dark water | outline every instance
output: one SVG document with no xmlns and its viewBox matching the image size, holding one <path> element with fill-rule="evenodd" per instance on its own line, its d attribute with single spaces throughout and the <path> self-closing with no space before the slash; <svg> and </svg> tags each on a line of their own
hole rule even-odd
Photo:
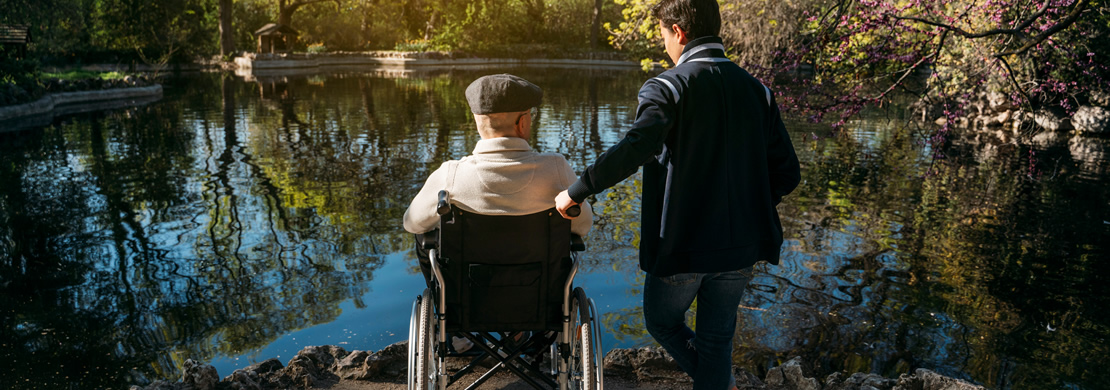
<svg viewBox="0 0 1110 390">
<path fill-rule="evenodd" d="M 213 362 L 223 377 L 237 368 L 275 356 L 285 362 L 306 345 L 337 344 L 349 350 L 376 350 L 406 337 L 410 304 L 423 285 L 400 220 L 409 201 L 439 162 L 467 155 L 477 139 L 463 96 L 465 85 L 484 72 L 424 73 L 405 78 L 344 74 L 246 82 L 224 74 L 194 76 L 171 81 L 161 102 L 144 107 L 61 118 L 50 127 L 0 134 L 0 388 L 124 388 L 133 382 L 178 377 L 185 358 Z M 891 377 L 923 367 L 999 389 L 1107 389 L 1102 361 L 1110 356 L 1110 255 L 1110 141 L 1066 136 L 1025 142 L 1004 131 L 972 137 L 952 136 L 936 150 L 921 142 L 930 129 L 907 123 L 899 110 L 870 113 L 839 134 L 793 121 L 790 128 L 803 165 L 803 184 L 780 207 L 788 237 L 781 266 L 760 266 L 741 308 L 735 362 L 759 374 L 798 354 L 815 363 L 822 376 L 836 370 L 877 372 Z M 546 89 L 533 141 L 537 150 L 563 153 L 579 171 L 619 138 L 634 116 L 635 92 L 646 76 L 636 71 L 513 69 Z M 639 295 L 644 278 L 637 266 L 639 183 L 636 175 L 594 200 L 599 215 L 580 280 L 605 314 L 606 347 L 633 347 L 653 343 L 643 330 Z"/>
</svg>

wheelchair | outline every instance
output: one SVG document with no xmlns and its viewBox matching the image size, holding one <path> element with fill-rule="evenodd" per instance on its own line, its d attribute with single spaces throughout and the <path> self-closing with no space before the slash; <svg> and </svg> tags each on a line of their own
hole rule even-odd
<svg viewBox="0 0 1110 390">
<path fill-rule="evenodd" d="M 423 248 L 427 250 L 431 271 L 430 286 L 413 302 L 408 341 L 408 390 L 444 390 L 488 360 L 494 365 L 466 388 L 475 390 L 498 372 L 507 370 L 534 388 L 603 390 L 602 331 L 596 306 L 583 289 L 572 285 L 578 266 L 577 254 L 586 248 L 581 238 L 570 233 L 570 222 L 553 209 L 525 216 L 493 216 L 471 213 L 452 206 L 447 191 L 440 191 L 437 208 L 440 219 L 439 228 L 423 235 Z M 474 343 L 470 354 L 460 354 L 450 347 L 452 337 L 462 337 Z M 468 364 L 456 370 L 449 370 L 445 358 L 472 357 Z"/>
</svg>

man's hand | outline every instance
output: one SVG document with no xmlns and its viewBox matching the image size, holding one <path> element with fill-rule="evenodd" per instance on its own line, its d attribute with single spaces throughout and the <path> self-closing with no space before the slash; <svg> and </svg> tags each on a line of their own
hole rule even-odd
<svg viewBox="0 0 1110 390">
<path fill-rule="evenodd" d="M 562 216 L 567 219 L 573 219 L 578 216 L 571 217 L 573 216 L 568 216 L 567 211 L 569 209 L 573 206 L 579 205 L 579 203 L 573 201 L 569 195 L 567 191 L 564 190 L 557 195 L 555 199 L 556 208 Z"/>
</svg>

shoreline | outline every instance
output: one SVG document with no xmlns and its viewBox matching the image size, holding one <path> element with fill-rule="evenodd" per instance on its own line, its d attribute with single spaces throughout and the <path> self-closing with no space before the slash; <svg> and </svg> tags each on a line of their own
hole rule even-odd
<svg viewBox="0 0 1110 390">
<path fill-rule="evenodd" d="M 509 67 L 589 67 L 593 69 L 627 70 L 642 68 L 638 62 L 614 59 L 614 56 L 602 56 L 587 58 L 518 58 L 496 57 L 472 57 L 460 55 L 456 53 L 379 51 L 375 52 L 302 54 L 260 54 L 248 53 L 235 58 L 225 69 L 232 69 L 236 75 L 249 81 L 257 78 L 315 74 L 330 71 L 374 71 L 396 76 L 400 76 L 423 71 L 448 70 L 467 70 Z"/>
<path fill-rule="evenodd" d="M 56 116 L 127 107 L 147 104 L 160 100 L 163 94 L 162 85 L 156 84 L 151 86 L 139 87 L 117 88 L 98 90 L 50 93 L 33 102 L 7 106 L 0 106 L 0 132 L 16 131 L 31 127 L 35 127 L 49 125 Z"/>
<path fill-rule="evenodd" d="M 407 389 L 407 340 L 388 346 L 377 352 L 357 351 L 348 352 L 339 346 L 306 346 L 284 365 L 277 359 L 270 359 L 233 372 L 221 380 L 215 368 L 202 362 L 187 359 L 183 364 L 181 380 L 175 382 L 157 381 L 145 386 L 133 385 L 130 390 L 315 389 L 365 390 L 374 389 L 397 390 Z M 774 390 L 787 389 L 810 390 L 983 390 L 987 388 L 920 368 L 911 373 L 903 373 L 897 378 L 885 378 L 876 374 L 835 372 L 820 380 L 800 357 L 796 357 L 772 369 L 762 379 L 734 365 L 733 374 L 740 390 Z M 660 347 L 644 347 L 636 349 L 612 349 L 604 357 L 605 386 L 612 390 L 689 388 L 693 382 Z M 510 374 L 502 372 L 492 376 L 484 387 L 500 389 L 527 389 L 532 388 Z M 447 365 L 455 370 L 468 362 L 467 358 L 448 358 Z M 474 382 L 481 374 L 472 372 L 459 380 L 463 383 Z M 479 365 L 487 369 L 492 366 L 487 363 Z"/>
</svg>

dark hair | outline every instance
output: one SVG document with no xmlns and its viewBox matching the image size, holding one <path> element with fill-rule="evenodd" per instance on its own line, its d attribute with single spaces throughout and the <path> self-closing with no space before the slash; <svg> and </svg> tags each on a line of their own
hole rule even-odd
<svg viewBox="0 0 1110 390">
<path fill-rule="evenodd" d="M 719 6 L 716 0 L 662 0 L 652 8 L 652 16 L 663 23 L 666 27 L 676 24 L 687 33 L 687 38 L 691 40 L 706 36 L 718 36 L 721 28 L 721 20 Z"/>
</svg>

